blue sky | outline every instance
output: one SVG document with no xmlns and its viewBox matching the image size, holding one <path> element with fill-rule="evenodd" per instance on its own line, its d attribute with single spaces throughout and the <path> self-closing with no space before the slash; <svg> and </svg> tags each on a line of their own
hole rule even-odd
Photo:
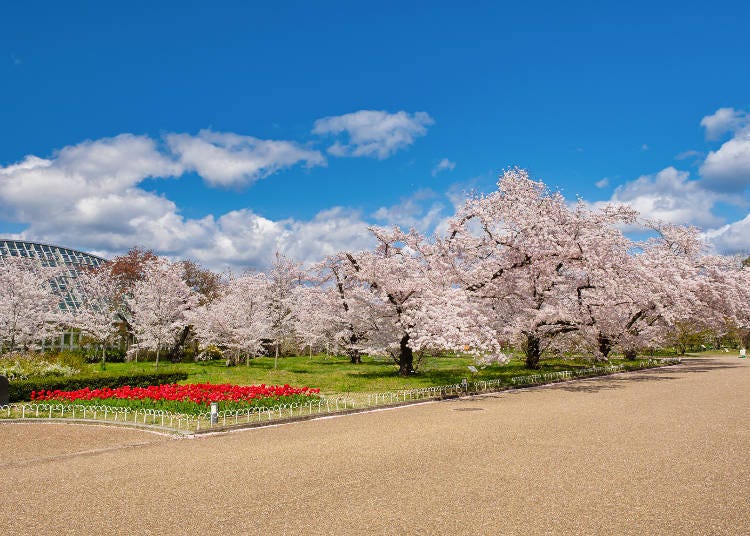
<svg viewBox="0 0 750 536">
<path fill-rule="evenodd" d="M 106 2 L 26 2 L 2 7 L 0 35 L 0 236 L 17 236 L 112 255 L 138 244 L 168 255 L 193 258 L 215 268 L 266 265 L 276 249 L 306 261 L 340 249 L 368 247 L 367 224 L 413 225 L 428 233 L 439 227 L 466 190 L 491 191 L 502 168 L 519 165 L 572 199 L 579 195 L 592 203 L 612 200 L 631 203 L 648 215 L 701 226 L 716 249 L 728 253 L 750 253 L 750 76 L 747 31 L 750 9 L 745 2 L 535 2 L 521 3 L 187 2 Z"/>
</svg>

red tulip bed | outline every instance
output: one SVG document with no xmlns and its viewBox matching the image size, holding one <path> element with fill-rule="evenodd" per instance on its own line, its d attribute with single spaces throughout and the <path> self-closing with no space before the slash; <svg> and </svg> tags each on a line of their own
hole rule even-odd
<svg viewBox="0 0 750 536">
<path fill-rule="evenodd" d="M 227 384 L 214 384 L 207 383 L 182 385 L 176 384 L 168 384 L 145 387 L 129 387 L 92 389 L 86 388 L 74 391 L 46 390 L 32 391 L 31 400 L 38 403 L 59 403 L 98 406 L 106 405 L 120 407 L 157 409 L 186 414 L 199 414 L 208 411 L 211 402 L 218 402 L 220 411 L 244 409 L 252 407 L 271 407 L 283 404 L 306 404 L 312 400 L 317 400 L 320 390 L 306 387 L 296 388 L 288 386 L 256 385 L 243 386 Z"/>
</svg>

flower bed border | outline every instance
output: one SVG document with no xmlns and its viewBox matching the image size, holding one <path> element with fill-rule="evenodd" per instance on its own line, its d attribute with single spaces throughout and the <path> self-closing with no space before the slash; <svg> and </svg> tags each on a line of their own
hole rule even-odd
<svg viewBox="0 0 750 536">
<path fill-rule="evenodd" d="M 27 422 L 35 420 L 49 422 L 88 422 L 95 424 L 134 426 L 141 428 L 151 428 L 183 435 L 192 435 L 280 424 L 334 415 L 342 415 L 473 395 L 534 387 L 578 379 L 591 378 L 681 364 L 682 358 L 667 358 L 663 359 L 650 359 L 639 366 L 615 365 L 591 367 L 584 369 L 518 376 L 511 378 L 511 384 L 507 385 L 507 380 L 488 380 L 366 394 L 358 400 L 350 396 L 327 397 L 304 404 L 285 404 L 219 412 L 212 425 L 210 412 L 194 415 L 177 414 L 162 410 L 120 408 L 109 406 L 87 406 L 71 404 L 34 404 L 23 402 L 0 407 L 0 422 Z M 70 416 L 65 415 L 70 410 Z"/>
</svg>

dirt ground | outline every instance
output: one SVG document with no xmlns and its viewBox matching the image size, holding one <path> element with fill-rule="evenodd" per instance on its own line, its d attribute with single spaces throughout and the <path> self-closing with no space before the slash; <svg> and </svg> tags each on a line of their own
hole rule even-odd
<svg viewBox="0 0 750 536">
<path fill-rule="evenodd" d="M 0 424 L 0 532 L 4 534 L 426 534 L 535 534 L 750 534 L 750 359 L 722 356 L 692 359 L 680 366 L 478 397 L 182 440 L 144 432 L 107 427 L 45 424 Z"/>
</svg>

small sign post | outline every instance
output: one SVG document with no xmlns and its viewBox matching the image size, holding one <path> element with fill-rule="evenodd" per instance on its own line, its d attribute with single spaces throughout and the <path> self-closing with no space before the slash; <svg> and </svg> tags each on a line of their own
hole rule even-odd
<svg viewBox="0 0 750 536">
<path fill-rule="evenodd" d="M 218 403 L 216 402 L 212 402 L 210 406 L 210 423 L 212 426 L 218 424 Z"/>
</svg>

